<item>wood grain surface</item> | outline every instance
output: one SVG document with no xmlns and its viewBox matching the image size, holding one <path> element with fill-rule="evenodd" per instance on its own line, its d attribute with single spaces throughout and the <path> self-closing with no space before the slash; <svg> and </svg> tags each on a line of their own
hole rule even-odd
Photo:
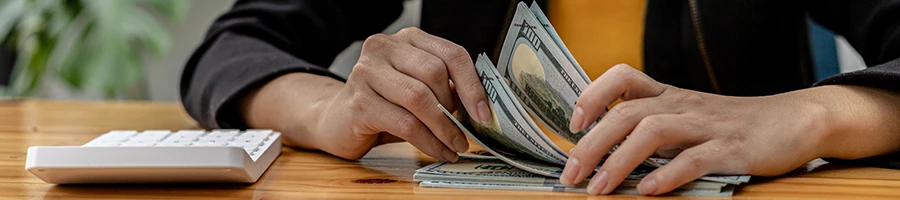
<svg viewBox="0 0 900 200">
<path fill-rule="evenodd" d="M 573 193 L 423 188 L 412 182 L 413 171 L 435 161 L 404 142 L 377 147 L 360 160 L 350 161 L 337 158 L 321 152 L 284 148 L 281 155 L 256 184 L 166 184 L 144 185 L 55 185 L 46 183 L 24 170 L 26 150 L 30 146 L 53 145 L 80 145 L 109 130 L 118 129 L 162 129 L 175 130 L 200 128 L 177 103 L 60 101 L 40 100 L 0 101 L 0 199 L 79 199 L 94 198 L 117 199 L 375 199 L 535 199 L 543 198 L 558 199 L 627 199 L 648 197 L 620 195 L 596 197 Z M 753 177 L 752 183 L 740 186 L 733 199 L 849 199 L 853 198 L 874 199 L 900 199 L 900 170 L 833 165 L 817 159 L 797 171 L 778 177 Z M 566 146 L 562 140 L 555 138 L 562 146 Z M 472 145 L 471 150 L 480 150 Z"/>
</svg>

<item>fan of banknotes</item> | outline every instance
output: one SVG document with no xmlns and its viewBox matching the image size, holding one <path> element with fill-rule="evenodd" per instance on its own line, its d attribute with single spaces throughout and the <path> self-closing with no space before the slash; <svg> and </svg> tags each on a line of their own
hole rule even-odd
<svg viewBox="0 0 900 200">
<path fill-rule="evenodd" d="M 529 6 L 520 1 L 508 30 L 496 67 L 484 53 L 480 54 L 474 64 L 488 96 L 493 116 L 490 124 L 482 124 L 471 119 L 463 108 L 455 116 L 443 107 L 439 107 L 465 134 L 488 152 L 490 156 L 461 155 L 460 160 L 454 163 L 438 162 L 415 171 L 414 179 L 423 187 L 523 190 L 569 192 L 585 192 L 585 185 L 561 185 L 558 179 L 569 155 L 555 144 L 538 126 L 538 122 L 563 139 L 574 144 L 589 130 L 573 133 L 567 128 L 577 99 L 583 90 L 590 84 L 590 80 L 563 43 L 547 18 L 536 4 Z M 673 190 L 669 195 L 696 196 L 731 196 L 736 186 L 749 181 L 750 176 L 706 176 Z M 667 163 L 667 159 L 649 158 L 629 175 L 628 179 L 613 192 L 620 194 L 637 194 L 636 186 L 640 179 L 653 170 Z"/>
</svg>

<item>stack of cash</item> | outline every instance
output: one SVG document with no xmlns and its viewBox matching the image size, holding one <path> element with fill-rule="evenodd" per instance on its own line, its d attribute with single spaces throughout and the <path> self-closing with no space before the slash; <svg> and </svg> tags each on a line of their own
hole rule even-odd
<svg viewBox="0 0 900 200">
<path fill-rule="evenodd" d="M 413 179 L 420 182 L 420 187 L 430 187 L 476 189 L 489 189 L 512 190 L 567 192 L 585 193 L 587 184 L 590 180 L 586 180 L 579 184 L 573 185 L 560 185 L 558 178 L 539 175 L 515 167 L 499 159 L 481 156 L 477 157 L 473 156 L 461 155 L 459 161 L 453 163 L 443 162 L 434 163 L 423 168 L 416 170 Z M 683 196 L 713 196 L 718 197 L 731 196 L 736 186 L 749 181 L 749 176 L 706 176 L 681 186 L 666 195 Z M 650 169 L 640 168 L 635 171 L 614 190 L 612 194 L 629 194 L 638 195 L 636 188 L 641 178 L 650 172 Z"/>
<path fill-rule="evenodd" d="M 558 179 L 569 156 L 538 127 L 538 122 L 568 142 L 576 144 L 593 126 L 584 131 L 573 133 L 569 131 L 568 126 L 576 102 L 582 91 L 590 84 L 590 80 L 560 39 L 547 18 L 536 4 L 529 6 L 520 2 L 508 30 L 496 67 L 484 53 L 480 54 L 475 63 L 476 70 L 488 96 L 493 118 L 489 124 L 482 124 L 471 119 L 463 108 L 455 116 L 442 106 L 438 106 L 466 135 L 492 155 L 479 157 L 461 156 L 460 161 L 455 163 L 436 163 L 416 171 L 415 177 L 422 187 L 474 188 L 487 189 L 537 190 L 572 192 L 584 192 L 584 185 L 565 186 L 559 184 Z M 671 194 L 697 196 L 730 196 L 735 186 L 748 181 L 750 176 L 707 176 L 680 188 Z M 665 159 L 648 159 L 614 192 L 636 194 L 636 185 L 643 176 L 666 163 Z"/>
</svg>

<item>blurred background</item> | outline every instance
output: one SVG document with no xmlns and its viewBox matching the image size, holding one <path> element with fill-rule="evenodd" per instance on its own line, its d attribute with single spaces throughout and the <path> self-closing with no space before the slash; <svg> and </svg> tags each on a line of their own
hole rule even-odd
<svg viewBox="0 0 900 200">
<path fill-rule="evenodd" d="M 203 37 L 211 22 L 230 7 L 234 0 L 0 0 L 0 82 L 0 96 L 52 99 L 179 101 L 178 87 L 183 64 Z M 865 66 L 856 52 L 841 38 L 812 22 L 810 31 L 818 79 L 835 74 L 861 69 Z M 567 31 L 565 19 L 590 17 L 599 20 L 607 19 L 608 15 L 640 17 L 644 4 L 639 1 L 610 1 L 616 3 L 600 6 L 603 11 L 579 8 L 597 7 L 572 4 L 559 4 L 549 9 L 552 22 L 558 27 L 563 40 L 580 37 Z M 633 20 L 607 20 L 611 27 L 594 30 L 580 30 L 577 34 L 591 36 L 621 32 L 631 36 L 625 39 L 618 37 L 592 37 L 615 41 L 624 46 L 636 46 L 626 41 L 639 42 L 640 36 L 626 31 L 639 31 Z M 404 27 L 418 26 L 421 0 L 406 0 L 404 12 L 396 22 L 383 31 L 393 33 Z M 361 40 L 349 46 L 334 62 L 331 70 L 346 77 L 358 57 Z M 641 49 L 632 48 L 634 52 L 601 53 L 604 60 L 627 60 Z M 580 54 L 598 54 L 580 49 L 570 46 L 577 59 Z M 564 8 L 568 12 L 552 12 Z M 621 15 L 616 12 L 627 12 L 631 15 Z"/>
</svg>

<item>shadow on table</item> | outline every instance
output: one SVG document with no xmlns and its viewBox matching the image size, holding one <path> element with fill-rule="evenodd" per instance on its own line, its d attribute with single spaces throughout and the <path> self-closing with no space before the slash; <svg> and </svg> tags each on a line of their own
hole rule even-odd
<svg viewBox="0 0 900 200">
<path fill-rule="evenodd" d="M 808 163 L 789 172 L 785 173 L 781 175 L 768 177 L 758 176 L 753 176 L 750 180 L 749 184 L 763 184 L 778 180 L 778 179 L 788 177 L 794 177 L 807 176 L 816 174 L 829 173 L 837 171 L 845 170 L 855 168 L 852 166 L 843 165 L 830 163 L 821 159 L 817 159 Z M 736 187 L 735 194 L 742 192 L 743 187 Z"/>
<path fill-rule="evenodd" d="M 220 199 L 224 198 L 233 199 L 257 199 L 255 188 L 252 184 L 132 184 L 99 184 L 95 185 L 56 185 L 49 188 L 42 199 L 76 199 L 99 198 L 129 199 L 142 198 L 176 199 L 187 198 L 211 198 Z"/>
</svg>

